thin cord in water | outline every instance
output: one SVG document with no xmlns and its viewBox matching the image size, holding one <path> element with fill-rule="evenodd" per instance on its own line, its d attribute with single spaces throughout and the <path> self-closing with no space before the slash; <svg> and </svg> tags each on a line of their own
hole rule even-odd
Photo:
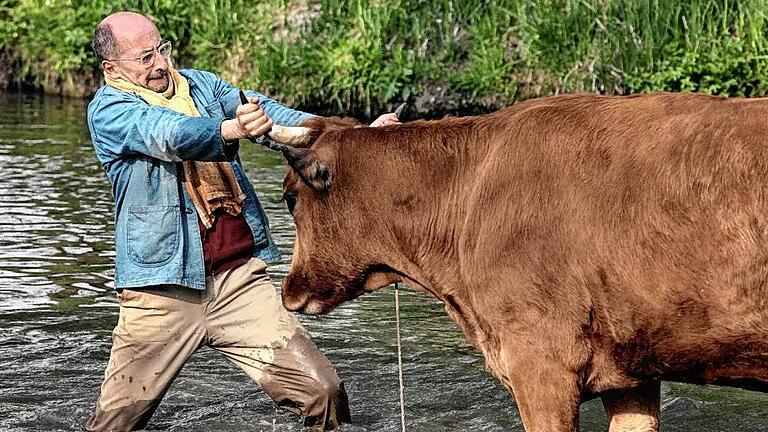
<svg viewBox="0 0 768 432">
<path fill-rule="evenodd" d="M 399 382 L 401 425 L 402 432 L 406 432 L 404 401 L 404 385 L 403 376 L 402 355 L 401 340 L 400 317 L 399 287 L 395 282 L 395 297 L 396 319 L 396 336 L 397 344 L 398 366 Z"/>
</svg>

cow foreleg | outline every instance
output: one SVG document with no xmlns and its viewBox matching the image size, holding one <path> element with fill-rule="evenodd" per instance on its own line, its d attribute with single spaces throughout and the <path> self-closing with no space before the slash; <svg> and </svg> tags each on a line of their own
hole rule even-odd
<svg viewBox="0 0 768 432">
<path fill-rule="evenodd" d="M 659 424 L 660 402 L 660 381 L 653 381 L 631 389 L 610 392 L 600 396 L 610 421 L 609 432 L 658 432 Z"/>
<path fill-rule="evenodd" d="M 502 379 L 515 398 L 525 430 L 529 432 L 573 432 L 578 431 L 578 420 L 580 400 L 580 395 L 577 376 L 566 368 L 554 362 L 537 360 L 536 361 L 516 362 L 510 365 L 506 379 Z"/>
</svg>

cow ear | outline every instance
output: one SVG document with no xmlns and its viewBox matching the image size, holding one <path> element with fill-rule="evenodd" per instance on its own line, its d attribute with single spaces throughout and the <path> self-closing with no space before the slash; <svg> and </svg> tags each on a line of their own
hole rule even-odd
<svg viewBox="0 0 768 432">
<path fill-rule="evenodd" d="M 274 125 L 268 133 L 269 140 L 263 140 L 262 144 L 283 154 L 290 167 L 296 171 L 308 186 L 316 190 L 324 190 L 331 186 L 332 180 L 332 172 L 329 166 L 320 160 L 316 150 L 312 149 L 311 145 L 322 130 L 303 127 L 286 127 Z"/>
<path fill-rule="evenodd" d="M 290 167 L 295 170 L 306 184 L 310 187 L 316 190 L 321 191 L 328 189 L 331 185 L 333 180 L 333 173 L 331 167 L 320 159 L 317 153 L 314 149 L 308 148 L 287 147 L 283 149 L 283 154 Z"/>
</svg>

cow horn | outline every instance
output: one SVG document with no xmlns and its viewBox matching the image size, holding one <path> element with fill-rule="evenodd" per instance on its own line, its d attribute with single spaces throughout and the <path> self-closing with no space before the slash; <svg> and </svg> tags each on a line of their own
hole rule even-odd
<svg viewBox="0 0 768 432">
<path fill-rule="evenodd" d="M 310 139 L 310 129 L 305 127 L 289 127 L 277 125 L 273 125 L 271 129 L 267 134 L 271 140 L 277 143 L 292 146 L 300 145 L 308 143 Z"/>
</svg>

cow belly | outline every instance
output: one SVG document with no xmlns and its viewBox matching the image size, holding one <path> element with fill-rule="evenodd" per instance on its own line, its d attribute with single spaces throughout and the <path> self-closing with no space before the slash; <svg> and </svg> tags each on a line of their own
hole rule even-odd
<svg viewBox="0 0 768 432">
<path fill-rule="evenodd" d="M 657 327 L 653 332 L 639 331 L 634 337 L 617 344 L 604 337 L 592 337 L 593 359 L 587 383 L 587 390 L 594 393 L 600 393 L 608 390 L 631 387 L 650 379 L 657 379 L 693 383 L 729 385 L 768 392 L 768 336 L 760 331 L 733 333 L 732 329 L 714 328 L 703 329 L 687 328 L 681 322 L 674 322 L 674 326 Z"/>
</svg>

